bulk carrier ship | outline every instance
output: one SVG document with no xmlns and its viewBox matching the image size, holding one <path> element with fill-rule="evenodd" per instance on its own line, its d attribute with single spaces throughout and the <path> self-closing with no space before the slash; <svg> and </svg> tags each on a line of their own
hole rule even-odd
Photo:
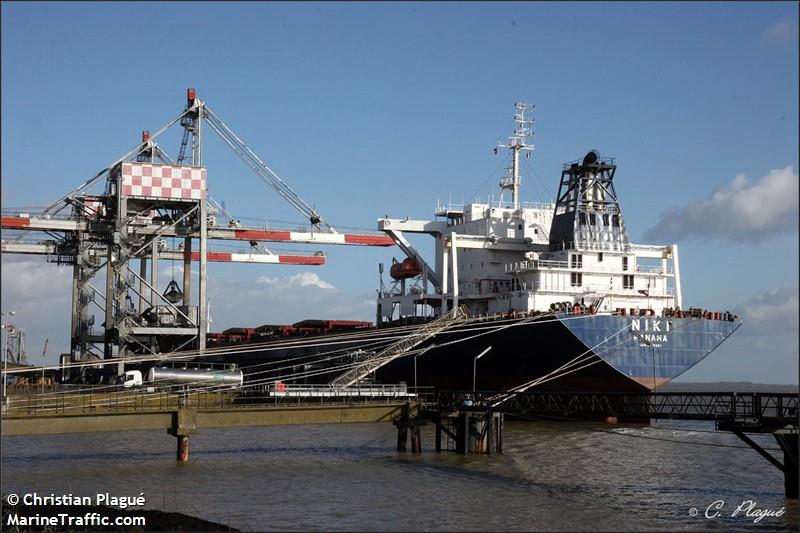
<svg viewBox="0 0 800 533">
<path fill-rule="evenodd" d="M 293 325 L 231 330 L 213 337 L 220 349 L 237 351 L 213 357 L 212 361 L 237 361 L 246 372 L 248 367 L 262 368 L 251 379 L 281 383 L 328 383 L 339 388 L 366 383 L 395 383 L 453 389 L 512 390 L 543 389 L 636 392 L 654 390 L 696 365 L 741 326 L 740 318 L 730 313 L 683 306 L 677 245 L 647 245 L 631 243 L 615 187 L 616 162 L 592 150 L 583 157 L 563 165 L 555 203 L 528 204 L 520 202 L 520 163 L 533 152 L 531 105 L 515 104 L 515 130 L 505 143 L 494 148 L 510 151 L 510 165 L 500 183 L 500 200 L 464 205 L 437 205 L 434 220 L 382 218 L 377 227 L 389 236 L 407 257 L 390 265 L 391 284 L 381 283 L 377 300 L 376 324 L 334 321 L 307 321 Z M 434 239 L 434 257 L 429 261 L 409 242 L 408 234 L 424 234 Z M 505 192 L 510 193 L 510 202 L 502 201 Z M 275 370 L 262 369 L 274 363 Z"/>
</svg>

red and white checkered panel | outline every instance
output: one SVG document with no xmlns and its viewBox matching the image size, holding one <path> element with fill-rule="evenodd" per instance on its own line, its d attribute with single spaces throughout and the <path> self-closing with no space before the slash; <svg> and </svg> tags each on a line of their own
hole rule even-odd
<svg viewBox="0 0 800 533">
<path fill-rule="evenodd" d="M 179 166 L 173 166 L 145 163 L 122 163 L 122 193 L 127 196 L 172 199 L 199 200 L 205 197 L 206 183 L 206 168 Z"/>
</svg>

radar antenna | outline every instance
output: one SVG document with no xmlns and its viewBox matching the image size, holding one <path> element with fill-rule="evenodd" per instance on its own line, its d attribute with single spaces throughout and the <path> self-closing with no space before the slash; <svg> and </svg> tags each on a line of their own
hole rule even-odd
<svg viewBox="0 0 800 533">
<path fill-rule="evenodd" d="M 508 137 L 508 142 L 504 144 L 499 143 L 495 149 L 495 154 L 499 148 L 506 148 L 512 151 L 512 162 L 511 166 L 507 167 L 508 175 L 502 178 L 500 185 L 501 190 L 508 189 L 512 191 L 512 203 L 515 210 L 520 208 L 519 190 L 520 186 L 520 152 L 525 151 L 527 157 L 535 149 L 534 145 L 526 143 L 527 138 L 535 136 L 532 127 L 535 119 L 526 115 L 527 112 L 533 112 L 535 109 L 535 105 L 519 102 L 515 103 L 515 114 L 514 118 L 516 126 L 512 136 Z"/>
</svg>

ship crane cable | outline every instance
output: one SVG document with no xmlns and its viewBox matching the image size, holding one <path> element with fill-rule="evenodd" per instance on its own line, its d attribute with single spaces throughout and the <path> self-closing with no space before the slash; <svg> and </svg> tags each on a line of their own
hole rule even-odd
<svg viewBox="0 0 800 533">
<path fill-rule="evenodd" d="M 63 399 L 67 396 L 86 392 L 97 393 L 105 391 L 119 391 L 119 386 L 115 384 L 98 387 L 94 386 L 70 391 L 66 393 L 59 392 L 47 393 L 39 397 L 39 410 L 44 411 L 61 410 L 74 408 L 83 409 L 82 405 L 68 407 L 63 405 Z M 191 387 L 191 392 L 212 392 L 227 389 L 226 385 L 210 384 L 205 380 L 183 383 L 180 387 Z M 290 379 L 297 377 L 311 376 L 321 374 L 330 373 L 339 369 L 345 369 L 360 364 L 358 363 L 350 363 L 316 372 L 301 372 L 293 374 L 277 376 L 281 379 Z M 135 397 L 127 399 L 111 398 L 101 401 L 96 401 L 91 404 L 98 407 L 112 405 L 119 405 L 129 403 L 135 403 L 140 400 Z M 351 351 L 348 347 L 324 353 L 330 353 L 347 352 L 337 357 L 328 356 L 312 362 L 321 362 L 348 356 Z M 250 382 L 239 390 L 257 387 L 264 383 L 273 383 L 275 378 L 272 378 Z M 286 369 L 295 368 L 297 364 L 255 373 L 248 373 L 248 376 L 258 373 L 273 372 Z M 139 398 L 152 398 L 158 396 L 162 391 L 139 394 Z M 241 367 L 240 370 L 249 367 Z M 45 399 L 46 395 L 51 398 Z"/>
<path fill-rule="evenodd" d="M 151 361 L 166 362 L 174 362 L 190 358 L 197 358 L 198 355 L 207 356 L 231 355 L 236 353 L 258 351 L 262 348 L 235 351 L 226 347 L 209 350 L 203 354 L 193 354 L 170 358 L 162 356 L 154 358 L 142 357 L 137 357 L 98 363 L 102 364 L 116 364 L 120 362 L 127 362 L 138 363 Z M 240 367 L 244 369 L 274 364 L 279 364 L 311 358 L 326 354 L 342 352 L 350 352 L 351 348 L 340 348 L 328 352 L 278 360 Z M 117 385 L 107 385 L 101 387 L 93 386 L 83 389 L 77 389 L 68 392 L 100 391 L 106 389 L 116 389 Z M 385 345 L 397 338 L 396 336 L 379 336 L 373 344 L 378 345 Z M 300 346 L 315 347 L 336 344 L 335 342 L 307 343 Z M 72 368 L 97 364 L 97 362 L 89 363 L 76 363 L 68 366 Z M 346 339 L 347 335 L 339 335 L 343 343 L 351 343 L 353 340 Z M 266 349 L 283 349 L 282 345 Z M 184 364 L 190 364 L 196 361 L 185 361 Z M 21 372 L 25 369 L 11 372 L 9 373 Z M 64 394 L 59 392 L 46 394 Z M 53 369 L 58 367 L 49 367 Z"/>
<path fill-rule="evenodd" d="M 436 345 L 436 347 L 441 347 L 459 343 L 500 330 L 521 325 L 525 322 L 541 318 L 544 314 L 539 316 L 510 324 L 498 326 L 478 334 Z M 326 368 L 318 371 L 302 372 L 285 377 L 290 378 L 306 377 L 311 375 L 326 374 L 331 373 L 332 368 Z M 399 357 L 405 357 L 426 351 L 431 347 L 424 347 L 422 348 L 416 348 L 405 352 Z M 355 361 L 357 362 L 341 365 L 335 368 L 352 368 L 362 365 L 363 361 Z M 380 359 L 374 361 L 376 362 L 387 362 L 398 357 L 392 355 L 388 355 Z M 258 384 L 264 381 L 271 381 L 271 378 L 266 380 L 259 380 L 249 383 L 253 384 Z M 470 329 L 463 329 L 459 331 L 470 331 Z M 483 328 L 473 328 L 476 329 L 485 329 Z"/>
<path fill-rule="evenodd" d="M 590 348 L 552 372 L 527 383 L 514 388 L 514 392 L 522 392 L 540 384 L 557 379 L 566 375 L 589 367 L 602 361 L 593 353 L 595 349 L 628 329 L 625 327 L 607 339 Z M 503 329 L 520 325 L 522 322 L 511 324 L 483 333 L 437 345 L 436 347 L 442 347 L 473 339 L 477 337 Z M 606 347 L 604 351 L 611 350 L 619 347 L 623 347 L 632 341 L 628 338 L 624 338 L 614 344 Z M 329 373 L 331 369 L 325 369 L 312 373 L 298 373 L 287 377 L 304 377 Z M 574 316 L 552 320 L 575 320 L 592 318 L 594 315 Z M 416 348 L 405 353 L 403 357 L 425 352 L 429 347 L 424 348 Z M 545 315 L 538 315 L 537 319 Z M 343 369 L 349 365 L 342 365 Z M 575 368 L 575 365 L 582 365 Z M 390 355 L 387 359 L 391 359 Z"/>
<path fill-rule="evenodd" d="M 153 358 L 140 356 L 118 360 L 111 360 L 107 362 L 98 362 L 102 365 L 107 364 L 116 364 L 120 362 L 140 362 L 154 361 L 165 362 L 176 361 L 203 356 L 211 356 L 237 353 L 237 354 L 263 350 L 265 348 L 258 348 L 250 350 L 242 350 L 235 352 L 229 350 L 221 349 L 215 353 L 207 352 L 203 354 L 196 353 L 167 358 L 162 356 Z M 476 335 L 444 343 L 438 346 L 443 347 L 461 342 L 494 332 L 498 330 L 521 325 L 523 321 L 501 326 L 497 326 Z M 552 313 L 546 313 L 529 319 L 523 322 L 537 321 L 541 324 L 559 320 L 582 320 L 593 318 L 591 315 L 575 316 L 560 319 L 556 318 L 550 320 L 541 320 L 547 315 Z M 98 364 L 97 360 L 96 362 L 75 363 L 64 366 L 75 367 L 86 366 L 92 364 Z M 92 387 L 88 390 L 97 391 L 105 389 L 116 388 L 115 384 L 102 387 Z M 420 351 L 423 351 L 429 348 L 409 351 L 404 355 L 412 355 Z M 477 328 L 466 328 L 461 331 L 479 330 L 483 330 L 488 328 L 482 327 Z M 332 344 L 324 342 L 311 344 L 310 346 L 322 346 Z M 266 349 L 282 349 L 279 346 Z M 321 373 L 328 373 L 328 369 L 324 369 Z M 22 371 L 18 370 L 16 371 L 9 371 L 9 373 L 14 373 Z M 260 380 L 259 383 L 262 381 L 271 381 L 269 380 Z M 54 369 L 58 367 L 50 367 Z"/>
<path fill-rule="evenodd" d="M 577 364 L 581 364 L 590 361 L 593 357 L 597 357 L 594 350 L 612 338 L 625 331 L 631 330 L 628 326 L 625 326 L 610 337 L 590 348 L 555 370 L 545 375 L 512 388 L 507 391 L 489 399 L 490 401 L 494 400 L 498 400 L 492 407 L 496 406 L 511 398 L 514 394 L 524 392 L 536 386 L 562 377 L 568 374 L 596 364 L 603 361 L 599 357 L 594 361 L 583 366 L 566 371 L 565 370 Z M 609 347 L 604 348 L 605 351 L 624 346 L 633 339 L 627 338 Z M 676 327 L 674 331 L 686 327 L 691 323 L 701 319 L 695 318 Z M 634 338 L 634 343 L 639 341 Z"/>
<path fill-rule="evenodd" d="M 116 385 L 110 385 L 103 387 L 92 387 L 88 390 L 96 391 L 100 391 L 106 389 L 116 388 Z M 476 336 L 470 337 L 466 339 L 460 339 L 453 341 L 447 342 L 439 346 L 445 346 L 450 344 L 454 344 L 478 336 L 477 334 Z M 329 369 L 324 369 L 318 373 L 328 373 L 331 371 Z M 139 357 L 137 362 L 141 362 L 145 360 L 153 360 Z M 265 380 L 261 380 L 253 385 L 257 385 L 262 382 L 267 381 L 272 381 L 269 379 Z M 178 359 L 182 359 L 186 356 L 178 358 L 172 358 L 172 362 Z M 578 319 L 582 317 L 569 317 L 570 320 L 574 319 Z M 413 351 L 406 354 L 407 355 L 411 355 L 417 352 Z M 540 315 L 534 318 L 540 319 L 543 317 Z M 106 364 L 116 363 L 118 361 L 113 361 Z M 493 332 L 493 330 L 483 333 L 484 334 Z M 509 327 L 516 324 L 512 324 L 504 327 Z M 52 393 L 55 394 L 64 394 L 62 393 Z M 301 373 L 299 374 L 306 375 L 305 373 Z M 291 376 L 287 376 L 288 380 Z M 73 392 L 80 392 L 78 391 L 70 391 Z M 161 357 L 157 359 L 162 360 Z M 165 359 L 164 362 L 169 361 Z M 589 318 L 588 316 L 583 318 Z M 326 342 L 321 344 L 327 344 Z M 247 368 L 246 366 L 242 368 Z M 208 389 L 208 387 L 205 388 Z"/>
<path fill-rule="evenodd" d="M 362 364 L 359 360 L 355 362 L 347 363 L 333 367 L 329 367 L 317 370 L 312 370 L 281 376 L 284 380 L 305 378 L 315 376 L 329 374 L 334 371 L 343 370 L 345 371 L 349 369 L 358 367 Z M 501 327 L 499 327 L 494 330 L 477 334 L 472 336 L 447 342 L 436 346 L 437 347 L 442 347 L 470 340 L 494 332 Z M 258 380 L 251 381 L 246 384 L 242 388 L 263 386 L 261 385 L 274 382 L 274 378 L 267 378 Z M 424 353 L 432 347 L 423 347 L 414 349 L 404 353 L 402 357 L 406 357 Z M 518 323 L 502 326 L 503 329 L 516 326 L 520 324 Z M 388 361 L 395 358 L 387 355 L 384 359 Z"/>
<path fill-rule="evenodd" d="M 330 367 L 322 369 L 295 373 L 285 376 L 281 376 L 282 379 L 297 379 L 305 377 L 328 374 L 335 370 L 345 370 L 357 367 L 361 365 L 362 361 L 357 361 L 352 363 L 343 364 L 336 367 Z M 491 330 L 467 337 L 458 339 L 434 346 L 439 348 L 467 341 L 487 334 L 494 333 L 499 330 L 517 326 L 525 322 L 539 320 L 546 315 L 543 314 L 526 320 L 492 328 Z M 404 353 L 401 357 L 406 357 L 423 353 L 433 347 L 419 347 Z M 265 383 L 274 381 L 273 377 L 249 382 L 243 388 L 250 386 L 259 386 Z M 390 355 L 379 360 L 378 362 L 388 361 L 394 359 L 394 356 Z M 578 319 L 582 317 L 571 317 L 568 319 Z M 474 328 L 477 329 L 485 329 L 483 328 Z M 587 316 L 585 318 L 591 318 Z"/>
<path fill-rule="evenodd" d="M 524 392 L 536 386 L 595 364 L 602 361 L 594 352 L 599 347 L 628 329 L 629 327 L 625 326 L 609 337 L 593 346 L 551 372 L 535 379 L 512 388 L 505 392 L 489 398 L 489 401 L 494 401 L 492 408 L 496 407 L 503 403 L 518 393 Z M 597 360 L 577 368 L 566 371 L 570 367 L 587 362 L 596 357 Z M 630 339 L 625 339 L 611 347 L 614 348 L 630 341 Z"/>
<path fill-rule="evenodd" d="M 485 180 L 476 188 L 472 196 L 477 198 L 480 192 L 483 191 L 486 185 L 492 178 L 496 178 L 497 172 L 502 166 L 510 163 L 510 156 L 506 156 L 505 158 L 501 160 L 489 174 Z M 497 148 L 495 148 L 495 155 L 497 152 Z M 498 143 L 499 146 L 499 140 Z"/>
<path fill-rule="evenodd" d="M 535 322 L 544 323 L 559 320 L 557 317 L 552 320 L 542 320 L 546 315 L 550 315 L 553 313 L 546 313 L 522 321 L 496 327 L 479 334 L 441 344 L 437 347 L 447 346 L 468 340 L 503 329 L 520 325 L 524 322 Z M 281 376 L 281 379 L 291 379 L 331 373 L 336 370 L 345 370 L 360 365 L 360 361 L 346 364 L 331 368 L 326 368 L 314 371 L 299 372 L 295 374 Z M 209 386 L 206 382 L 195 382 L 201 386 L 193 389 L 198 392 L 202 391 L 217 390 L 224 388 L 218 385 L 213 385 Z M 86 390 L 90 390 L 94 392 L 98 392 L 104 389 L 119 389 L 115 384 L 102 387 L 92 387 L 88 389 L 74 390 L 66 394 L 80 393 Z M 266 378 L 247 383 L 242 388 L 254 387 L 261 386 L 265 383 L 273 382 L 275 378 Z M 431 348 L 429 347 L 412 350 L 405 353 L 403 357 L 418 354 Z M 592 318 L 591 314 L 564 318 L 560 320 L 575 320 Z M 59 395 L 59 398 L 63 397 L 66 393 L 49 393 L 55 395 Z M 341 349 L 326 353 L 335 353 L 343 350 Z M 53 398 L 54 404 L 61 400 Z M 140 362 L 149 359 L 137 358 Z M 215 353 L 210 355 L 219 355 L 219 353 Z M 471 328 L 474 329 L 486 329 L 484 328 Z M 241 369 L 250 368 L 246 366 Z M 186 385 L 192 385 L 195 383 L 190 383 Z M 285 362 L 291 359 L 286 359 Z M 323 345 L 328 343 L 321 343 Z M 179 358 L 172 358 L 174 360 Z M 158 393 L 152 393 L 157 395 Z"/>
<path fill-rule="evenodd" d="M 314 376 L 316 375 L 329 374 L 336 370 L 344 370 L 362 364 L 358 361 L 331 368 L 326 368 L 314 371 L 300 372 L 295 374 L 280 376 L 281 379 L 289 379 Z M 193 389 L 196 392 L 219 390 L 225 388 L 218 385 L 213 385 L 209 386 L 207 382 L 195 382 L 200 386 Z M 266 383 L 274 382 L 274 378 L 268 378 L 250 382 L 242 387 L 243 389 L 250 388 L 259 387 Z M 459 339 L 445 343 L 439 346 L 444 346 L 461 342 L 492 332 L 493 331 L 489 331 L 463 339 Z M 112 388 L 119 389 L 114 385 L 103 387 L 93 387 L 89 390 L 96 392 L 105 388 L 107 389 Z M 423 348 L 410 351 L 404 355 L 413 355 L 419 352 L 423 352 L 430 348 Z M 590 316 L 582 317 L 567 317 L 568 320 L 592 318 Z M 62 400 L 53 398 L 53 405 L 57 406 L 51 409 L 58 409 L 57 405 L 63 405 L 56 403 Z M 517 323 L 503 326 L 503 328 L 511 327 L 519 324 Z M 120 404 L 118 399 L 106 401 Z M 541 319 L 544 315 L 540 315 L 531 319 Z M 569 373 L 584 367 L 580 367 L 565 373 Z M 55 394 L 62 394 L 60 398 L 64 396 L 63 393 L 52 393 Z M 332 353 L 344 350 L 334 350 Z M 155 392 L 151 394 L 156 395 L 160 393 Z M 96 405 L 103 405 L 102 401 Z M 186 385 L 193 385 L 196 383 L 190 383 Z M 622 341 L 623 344 L 628 341 Z M 588 366 L 595 363 L 590 363 Z"/>
<path fill-rule="evenodd" d="M 49 405 L 60 406 L 61 398 L 78 393 L 89 392 L 95 393 L 112 390 L 118 391 L 119 386 L 115 384 L 98 387 L 94 386 L 87 387 L 80 389 L 75 389 L 71 390 L 66 393 L 60 392 L 47 393 L 41 396 L 40 399 L 49 396 L 53 397 L 58 396 L 58 398 L 51 398 L 52 402 L 49 404 L 42 402 L 42 406 Z M 199 385 L 203 385 L 203 387 L 197 387 L 192 390 L 199 392 L 215 389 L 225 388 L 224 386 L 214 385 L 208 386 L 208 383 L 203 381 L 185 383 L 186 386 Z M 311 356 L 306 356 L 293 359 L 305 359 L 305 358 L 341 352 L 347 352 L 342 357 L 347 356 L 351 350 L 348 348 L 341 348 L 328 352 L 323 352 L 323 354 L 315 354 Z M 318 362 L 334 358 L 329 356 L 319 358 Z M 101 406 L 109 402 L 94 402 L 95 405 Z M 283 367 L 283 369 L 294 368 L 296 364 Z M 118 399 L 108 400 L 116 404 L 120 403 Z M 272 361 L 272 363 L 286 362 L 291 360 Z M 383 344 L 387 341 L 381 341 L 373 344 Z M 274 372 L 280 369 L 271 369 L 267 372 Z M 186 364 L 191 364 L 191 362 L 187 362 Z M 244 368 L 249 367 L 241 367 L 240 370 Z"/>
<path fill-rule="evenodd" d="M 530 183 L 534 188 L 537 195 L 541 198 L 543 202 L 549 202 L 554 203 L 554 199 L 547 196 L 547 191 L 548 189 L 541 178 L 535 170 L 532 164 L 527 160 L 523 160 L 523 164 L 528 170 L 533 177 L 534 175 L 535 181 L 528 179 L 527 183 Z M 544 194 L 540 191 L 537 185 L 537 181 L 542 188 Z"/>
<path fill-rule="evenodd" d="M 206 122 L 217 135 L 266 183 L 303 215 L 313 226 L 318 227 L 324 226 L 330 233 L 337 233 L 335 229 L 322 217 L 318 210 L 309 204 L 287 184 L 285 180 L 256 155 L 248 145 L 243 141 L 206 105 L 201 103 L 203 111 L 202 115 Z"/>
</svg>

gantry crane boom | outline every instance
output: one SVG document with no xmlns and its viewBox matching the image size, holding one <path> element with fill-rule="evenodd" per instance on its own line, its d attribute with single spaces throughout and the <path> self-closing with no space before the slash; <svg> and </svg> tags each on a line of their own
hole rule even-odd
<svg viewBox="0 0 800 533">
<path fill-rule="evenodd" d="M 208 226 L 208 238 L 215 240 L 254 241 L 322 245 L 346 245 L 387 247 L 396 245 L 388 235 L 368 232 L 329 233 L 311 232 L 277 228 L 268 229 L 256 227 L 236 226 L 238 227 Z M 4 214 L 0 219 L 0 228 L 12 230 L 70 232 L 90 230 L 90 221 L 85 217 L 47 218 L 38 214 Z M 143 235 L 153 234 L 163 229 L 161 225 L 146 221 L 133 219 L 128 225 L 137 228 L 137 232 Z M 187 232 L 170 228 L 160 233 L 164 237 L 185 237 Z"/>
<path fill-rule="evenodd" d="M 335 229 L 323 219 L 317 209 L 310 205 L 286 183 L 287 182 L 271 168 L 243 141 L 208 107 L 204 106 L 203 116 L 213 131 L 219 135 L 226 144 L 262 179 L 304 216 L 312 225 L 325 227 L 332 233 L 336 233 Z"/>
</svg>

